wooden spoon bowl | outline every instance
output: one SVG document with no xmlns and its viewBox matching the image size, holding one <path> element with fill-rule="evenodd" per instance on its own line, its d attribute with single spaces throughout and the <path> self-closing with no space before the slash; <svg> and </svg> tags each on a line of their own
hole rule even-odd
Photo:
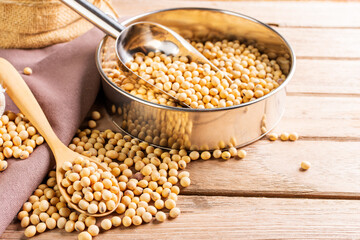
<svg viewBox="0 0 360 240">
<path fill-rule="evenodd" d="M 62 146 L 58 145 L 57 148 L 64 148 L 61 150 L 53 151 L 55 157 L 56 163 L 56 176 L 57 184 L 59 188 L 60 192 L 65 199 L 69 206 L 74 209 L 81 213 L 83 213 L 90 216 L 97 217 L 102 217 L 107 215 L 115 211 L 115 210 L 119 204 L 121 197 L 120 192 L 120 188 L 117 195 L 118 199 L 117 203 L 116 201 L 116 206 L 113 210 L 102 213 L 91 214 L 86 211 L 85 211 L 78 207 L 78 205 L 73 203 L 70 196 L 67 192 L 66 188 L 62 186 L 61 182 L 64 178 L 64 174 L 65 172 L 62 168 L 62 164 L 66 161 L 73 163 L 75 159 L 76 159 L 80 156 L 85 159 L 88 159 L 89 161 L 97 164 L 98 168 L 103 170 L 104 171 L 110 171 L 96 161 L 92 159 L 85 156 L 79 154 L 73 151 L 68 148 L 63 144 L 61 144 Z M 119 188 L 117 181 L 116 182 L 116 187 Z"/>
<path fill-rule="evenodd" d="M 113 212 L 117 207 L 120 201 L 120 188 L 118 192 L 118 200 L 114 209 L 113 210 L 102 213 L 91 214 L 81 209 L 75 204 L 72 202 L 70 197 L 66 190 L 61 183 L 64 177 L 64 173 L 62 170 L 62 164 L 66 161 L 72 162 L 80 156 L 88 159 L 92 162 L 97 164 L 98 168 L 108 172 L 110 171 L 94 160 L 79 154 L 71 150 L 61 142 L 54 132 L 40 106 L 25 82 L 15 68 L 6 60 L 0 57 L 0 82 L 6 90 L 7 93 L 23 114 L 29 119 L 32 124 L 40 133 L 45 139 L 53 153 L 56 161 L 56 174 L 57 184 L 62 195 L 70 207 L 80 212 L 90 216 L 99 217 L 105 216 Z M 117 189 L 119 187 L 117 180 L 116 182 Z"/>
</svg>

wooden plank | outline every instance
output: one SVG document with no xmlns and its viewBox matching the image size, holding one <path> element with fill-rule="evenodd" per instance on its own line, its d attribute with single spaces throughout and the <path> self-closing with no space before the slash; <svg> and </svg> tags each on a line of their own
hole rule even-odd
<svg viewBox="0 0 360 240">
<path fill-rule="evenodd" d="M 359 119 L 360 113 L 360 97 L 337 97 L 311 96 L 293 96 L 291 95 L 286 97 L 286 104 L 285 113 L 283 118 L 274 131 L 280 133 L 286 131 L 296 131 L 304 138 L 308 140 L 319 140 L 352 141 L 360 141 L 360 123 Z"/>
<path fill-rule="evenodd" d="M 360 185 L 358 184 L 360 180 L 358 158 L 356 157 L 360 148 L 360 142 L 309 141 L 287 142 L 275 141 L 277 142 L 259 141 L 244 148 L 248 152 L 248 156 L 243 160 L 233 159 L 226 161 L 221 160 L 199 161 L 192 162 L 188 168 L 191 175 L 192 185 L 182 191 L 185 193 L 190 194 L 225 195 L 246 196 L 315 197 L 331 198 L 335 197 L 342 198 L 353 198 L 360 199 Z M 300 171 L 300 163 L 305 160 L 310 161 L 313 166 L 307 171 Z"/>
<path fill-rule="evenodd" d="M 360 61 L 353 61 L 349 60 L 345 61 L 341 60 L 297 59 L 296 69 L 293 78 L 287 86 L 287 91 L 293 93 L 293 92 L 310 93 L 330 93 L 335 95 L 344 94 L 356 94 L 360 95 L 360 74 L 355 73 L 357 69 L 360 69 Z"/>
<path fill-rule="evenodd" d="M 311 120 L 316 119 L 329 119 L 333 120 L 337 119 L 346 120 L 358 120 L 360 117 L 360 98 L 356 97 L 341 97 L 307 96 L 288 96 L 286 100 L 287 104 L 286 109 L 286 115 L 287 117 L 303 119 L 304 120 L 309 119 Z"/>
<path fill-rule="evenodd" d="M 266 23 L 272 23 L 281 26 L 320 27 L 360 27 L 360 18 L 357 16 L 360 11 L 360 3 L 356 2 L 349 3 L 347 2 L 301 2 L 297 1 L 293 2 L 287 1 L 235 1 L 211 1 L 207 0 L 201 1 L 197 0 L 185 1 L 174 0 L 170 1 L 164 0 L 151 1 L 147 0 L 135 0 L 131 1 L 121 0 L 113 0 L 112 2 L 119 13 L 123 16 L 131 16 L 159 9 L 183 7 L 205 7 L 223 9 L 238 12 L 255 18 Z"/>
<path fill-rule="evenodd" d="M 156 223 L 144 224 L 140 226 L 127 228 L 121 227 L 101 233 L 96 239 L 109 240 L 124 239 L 248 239 L 356 239 L 360 237 L 360 201 L 338 200 L 290 199 L 266 198 L 218 197 L 200 196 L 180 196 L 178 203 L 183 213 L 177 218 L 160 224 Z M 31 239 L 75 239 L 78 233 L 67 233 L 63 230 L 56 229 L 41 234 Z M 18 239 L 22 238 L 23 232 L 18 223 L 12 223 L 2 236 L 2 240 Z"/>
<path fill-rule="evenodd" d="M 275 27 L 276 30 L 293 46 L 296 56 L 309 58 L 313 57 L 322 58 L 342 58 L 349 59 L 353 58 L 359 61 L 360 57 L 360 48 L 356 48 L 360 40 L 360 29 L 329 29 L 307 28 L 281 28 Z"/>
</svg>

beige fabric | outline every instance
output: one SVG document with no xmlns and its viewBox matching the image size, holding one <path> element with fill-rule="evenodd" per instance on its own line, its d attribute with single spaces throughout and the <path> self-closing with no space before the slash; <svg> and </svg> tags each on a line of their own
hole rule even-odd
<svg viewBox="0 0 360 240">
<path fill-rule="evenodd" d="M 51 45 L 57 43 L 66 42 L 75 38 L 89 30 L 93 25 L 83 19 L 76 13 L 58 0 L 0 0 L 0 48 L 39 48 Z M 107 0 L 88 0 L 101 9 L 109 9 L 113 10 Z"/>
</svg>

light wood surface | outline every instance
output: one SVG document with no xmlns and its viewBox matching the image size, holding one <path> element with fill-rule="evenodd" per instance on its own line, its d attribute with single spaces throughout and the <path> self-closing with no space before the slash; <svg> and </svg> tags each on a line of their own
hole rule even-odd
<svg viewBox="0 0 360 240">
<path fill-rule="evenodd" d="M 360 233 L 360 105 L 360 19 L 360 2 L 350 1 L 345 2 L 301 1 L 258 1 L 162 0 L 153 1 L 145 0 L 113 0 L 115 7 L 123 17 L 163 8 L 178 7 L 209 7 L 227 9 L 248 15 L 270 24 L 286 38 L 294 48 L 298 60 L 295 75 L 287 87 L 286 112 L 275 132 L 296 131 L 301 135 L 297 142 L 270 142 L 264 139 L 245 147 L 249 155 L 244 160 L 232 159 L 225 161 L 210 160 L 193 162 L 187 167 L 191 174 L 192 185 L 183 191 L 178 203 L 183 213 L 176 219 L 160 224 L 150 224 L 137 227 L 114 229 L 101 234 L 98 239 L 283 239 L 360 239 Z M 75 239 L 77 234 L 69 234 L 60 229 L 39 235 L 34 239 Z M 20 239 L 24 234 L 16 220 L 4 233 L 3 239 Z M 298 170 L 302 160 L 311 161 L 312 167 L 306 172 Z M 101 124 L 101 128 L 114 128 L 106 117 Z"/>
<path fill-rule="evenodd" d="M 297 64 L 294 76 L 287 88 L 288 93 L 305 93 L 314 95 L 343 96 L 355 95 L 360 96 L 360 77 L 356 70 L 360 68 L 360 61 L 356 60 L 349 60 L 345 61 L 337 59 L 302 59 L 298 57 Z"/>
</svg>

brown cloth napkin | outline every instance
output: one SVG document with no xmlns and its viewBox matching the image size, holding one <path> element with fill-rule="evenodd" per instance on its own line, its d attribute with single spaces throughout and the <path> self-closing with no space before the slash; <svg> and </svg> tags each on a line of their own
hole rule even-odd
<svg viewBox="0 0 360 240">
<path fill-rule="evenodd" d="M 78 127 L 94 102 L 100 87 L 100 78 L 95 63 L 95 53 L 97 46 L 104 34 L 97 29 L 93 29 L 82 36 L 68 43 L 63 43 L 40 49 L 27 50 L 17 49 L 0 49 L 0 57 L 4 58 L 11 62 L 20 73 L 32 91 L 46 115 L 55 132 L 65 145 L 69 144 Z M 48 146 L 44 144 L 35 149 L 28 159 L 22 160 L 8 159 L 8 169 L 0 173 L 0 236 L 16 215 L 24 203 L 54 165 L 54 160 Z M 18 111 L 16 107 L 10 98 L 6 95 L 6 110 Z M 25 66 L 33 68 L 33 74 L 29 76 L 21 74 Z"/>
</svg>

